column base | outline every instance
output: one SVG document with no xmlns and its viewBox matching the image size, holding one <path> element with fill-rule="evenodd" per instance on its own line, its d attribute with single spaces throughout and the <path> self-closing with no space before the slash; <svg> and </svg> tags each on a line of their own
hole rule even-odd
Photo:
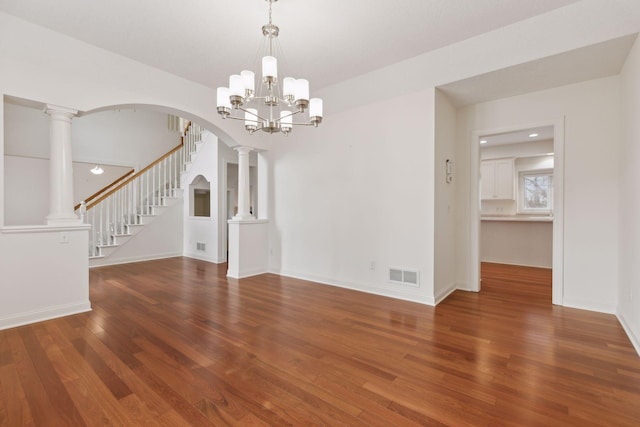
<svg viewBox="0 0 640 427">
<path fill-rule="evenodd" d="M 228 221 L 229 227 L 229 241 L 228 264 L 227 276 L 231 278 L 243 278 L 268 272 L 268 221 L 254 219 L 246 221 L 233 219 Z"/>
<path fill-rule="evenodd" d="M 256 218 L 251 214 L 237 214 L 231 219 L 235 221 L 240 221 L 255 220 Z"/>
</svg>

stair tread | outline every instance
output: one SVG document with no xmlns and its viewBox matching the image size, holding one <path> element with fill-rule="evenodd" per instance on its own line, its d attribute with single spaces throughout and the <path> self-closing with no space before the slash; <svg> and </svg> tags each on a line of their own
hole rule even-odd
<svg viewBox="0 0 640 427">
<path fill-rule="evenodd" d="M 184 178 L 183 174 L 187 173 L 192 164 L 198 160 L 197 155 L 204 141 L 201 139 L 197 141 L 193 141 L 193 151 L 188 150 L 175 161 L 183 161 L 180 170 L 180 175 L 173 176 L 173 179 L 166 180 L 163 184 L 158 183 L 159 187 L 148 192 L 144 202 L 151 202 L 159 204 L 147 205 L 140 200 L 135 200 L 135 204 L 138 208 L 150 211 L 149 213 L 128 213 L 123 216 L 124 221 L 133 220 L 140 223 L 123 224 L 126 228 L 122 229 L 119 222 L 117 228 L 124 232 L 110 235 L 113 241 L 119 243 L 107 244 L 98 244 L 94 246 L 99 253 L 101 249 L 115 248 L 119 248 L 131 240 L 127 239 L 136 235 L 141 230 L 134 227 L 142 227 L 154 221 L 153 217 L 160 216 L 167 212 L 165 208 L 169 208 L 175 206 L 177 201 L 184 200 L 184 190 L 182 181 Z M 89 260 L 97 260 L 103 258 L 108 258 L 115 250 L 105 250 L 106 254 L 100 253 L 99 255 L 89 256 Z M 119 242 L 117 238 L 123 238 Z M 105 230 L 104 235 L 109 233 Z M 145 220 L 148 216 L 151 219 Z"/>
</svg>

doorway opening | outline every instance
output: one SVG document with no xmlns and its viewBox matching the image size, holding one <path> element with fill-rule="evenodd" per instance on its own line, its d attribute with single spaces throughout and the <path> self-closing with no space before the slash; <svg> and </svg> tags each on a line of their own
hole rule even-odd
<svg viewBox="0 0 640 427">
<path fill-rule="evenodd" d="M 551 272 L 551 300 L 553 304 L 562 305 L 563 285 L 563 154 L 564 142 L 563 119 L 554 122 L 479 131 L 473 132 L 471 151 L 471 166 L 470 261 L 470 282 L 472 290 L 481 291 L 481 269 L 484 261 L 486 270 L 495 273 L 495 265 L 505 265 L 505 274 L 514 269 L 508 266 L 520 266 L 533 275 L 538 275 L 537 268 Z M 513 274 L 524 274 L 520 271 Z"/>
</svg>

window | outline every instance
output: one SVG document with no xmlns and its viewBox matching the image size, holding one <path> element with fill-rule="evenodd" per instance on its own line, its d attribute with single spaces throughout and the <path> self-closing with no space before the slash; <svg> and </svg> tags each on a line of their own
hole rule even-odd
<svg viewBox="0 0 640 427">
<path fill-rule="evenodd" d="M 551 214 L 553 209 L 553 174 L 551 170 L 545 170 L 543 171 L 524 171 L 519 173 L 518 198 L 518 213 Z"/>
</svg>

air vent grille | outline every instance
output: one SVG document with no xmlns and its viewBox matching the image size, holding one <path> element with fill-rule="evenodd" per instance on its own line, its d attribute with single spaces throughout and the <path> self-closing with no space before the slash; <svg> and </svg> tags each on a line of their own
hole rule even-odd
<svg viewBox="0 0 640 427">
<path fill-rule="evenodd" d="M 417 287 L 419 287 L 419 274 L 417 270 L 404 269 L 391 267 L 389 270 L 389 281 L 393 283 Z"/>
<path fill-rule="evenodd" d="M 206 250 L 206 243 L 202 242 L 197 242 L 196 245 L 196 249 L 197 251 L 201 251 L 205 252 Z"/>
</svg>

